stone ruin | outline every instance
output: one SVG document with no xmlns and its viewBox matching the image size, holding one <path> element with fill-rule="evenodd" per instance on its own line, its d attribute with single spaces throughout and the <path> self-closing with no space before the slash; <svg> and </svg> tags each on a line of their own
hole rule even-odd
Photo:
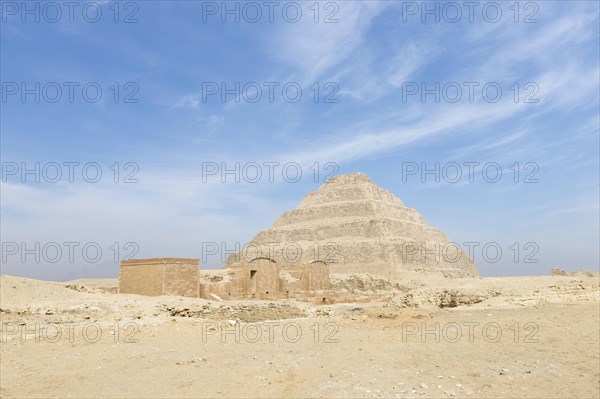
<svg viewBox="0 0 600 399">
<path fill-rule="evenodd" d="M 405 207 L 399 198 L 373 183 L 364 173 L 334 176 L 317 190 L 305 196 L 296 209 L 286 212 L 276 220 L 272 227 L 257 234 L 243 250 L 228 257 L 223 271 L 205 272 L 198 276 L 198 260 L 169 258 L 122 261 L 118 292 L 151 295 L 180 295 L 200 297 L 208 299 L 299 299 L 320 303 L 337 301 L 341 298 L 331 289 L 330 274 L 366 273 L 393 281 L 407 281 L 429 276 L 451 278 L 480 277 L 476 266 L 458 245 L 452 243 L 441 231 L 428 225 L 415 209 Z"/>
<path fill-rule="evenodd" d="M 122 260 L 120 269 L 118 287 L 118 293 L 136 294 L 152 296 L 169 295 L 175 295 L 193 297 L 198 297 L 199 287 L 199 259 L 181 258 L 150 258 L 152 259 Z"/>
<path fill-rule="evenodd" d="M 313 262 L 303 266 L 288 267 L 284 270 L 271 259 L 261 258 L 233 265 L 215 276 L 210 276 L 212 271 L 207 271 L 200 276 L 199 259 L 179 258 L 153 258 L 147 259 L 125 260 L 121 262 L 117 293 L 153 296 L 170 295 L 222 300 L 227 299 L 255 299 L 274 300 L 287 298 L 302 300 L 319 298 L 320 303 L 330 301 L 329 271 L 327 265 L 321 262 Z"/>
<path fill-rule="evenodd" d="M 219 273 L 211 279 L 203 278 L 200 285 L 200 296 L 207 299 L 256 299 L 271 300 L 282 299 L 315 300 L 322 303 L 331 301 L 329 274 L 328 266 L 324 263 L 319 261 L 314 261 L 307 264 L 283 267 L 270 258 L 257 258 L 250 261 L 244 261 L 228 266 L 224 275 Z"/>
<path fill-rule="evenodd" d="M 368 176 L 362 173 L 334 176 L 315 191 L 305 196 L 296 209 L 286 212 L 276 220 L 272 227 L 257 234 L 243 250 L 227 259 L 226 268 L 239 262 L 261 257 L 270 258 L 284 269 L 317 261 L 325 263 L 334 274 L 367 273 L 393 280 L 400 281 L 429 274 L 450 278 L 479 277 L 476 266 L 457 244 L 452 244 L 442 232 L 428 224 L 415 209 L 405 207 L 399 198 L 373 183 Z"/>
</svg>

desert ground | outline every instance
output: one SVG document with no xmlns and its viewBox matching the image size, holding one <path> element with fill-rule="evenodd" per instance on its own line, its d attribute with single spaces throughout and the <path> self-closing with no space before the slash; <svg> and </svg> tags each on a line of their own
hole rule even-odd
<svg viewBox="0 0 600 399">
<path fill-rule="evenodd" d="M 598 398 L 600 391 L 600 297 L 598 273 L 587 273 L 548 276 L 414 281 L 407 285 L 393 284 L 368 275 L 333 275 L 332 285 L 355 296 L 356 302 L 318 305 L 288 301 L 222 301 L 175 297 L 150 297 L 116 294 L 116 280 L 80 280 L 63 283 L 41 281 L 3 275 L 0 282 L 1 334 L 0 397 L 109 397 L 363 397 Z"/>
</svg>

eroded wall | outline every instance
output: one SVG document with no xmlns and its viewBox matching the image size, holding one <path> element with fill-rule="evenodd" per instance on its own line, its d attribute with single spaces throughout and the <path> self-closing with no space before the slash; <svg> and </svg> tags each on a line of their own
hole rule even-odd
<svg viewBox="0 0 600 399">
<path fill-rule="evenodd" d="M 248 262 L 241 262 L 228 267 L 224 270 L 222 275 L 202 278 L 200 291 L 203 298 L 210 299 L 213 294 L 222 299 L 258 299 L 271 300 L 288 298 L 293 299 L 300 299 L 318 296 L 322 297 L 324 292 L 330 289 L 328 265 L 323 262 L 315 262 L 294 267 L 281 267 L 273 260 L 266 258 L 258 258 Z"/>
<path fill-rule="evenodd" d="M 119 278 L 119 293 L 135 294 L 152 296 L 167 295 L 175 295 L 193 297 L 199 297 L 199 260 L 190 258 L 152 258 L 150 259 L 126 260 L 121 262 Z"/>
</svg>

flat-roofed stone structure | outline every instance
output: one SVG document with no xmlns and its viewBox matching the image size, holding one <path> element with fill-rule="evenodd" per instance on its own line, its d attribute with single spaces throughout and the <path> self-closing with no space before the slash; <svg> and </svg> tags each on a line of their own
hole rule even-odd
<svg viewBox="0 0 600 399">
<path fill-rule="evenodd" d="M 120 293 L 135 294 L 152 296 L 167 295 L 174 295 L 192 297 L 199 297 L 199 259 L 191 258 L 152 258 L 148 259 L 122 260 L 120 269 L 118 291 Z"/>
<path fill-rule="evenodd" d="M 282 268 L 274 260 L 267 258 L 256 258 L 250 261 L 243 261 L 228 267 L 220 273 L 209 276 L 203 276 L 200 288 L 200 294 L 202 298 L 210 299 L 216 296 L 222 299 L 258 299 L 269 300 L 284 299 L 317 300 L 317 302 L 326 302 L 330 296 L 329 268 L 324 262 L 315 262 Z"/>
</svg>

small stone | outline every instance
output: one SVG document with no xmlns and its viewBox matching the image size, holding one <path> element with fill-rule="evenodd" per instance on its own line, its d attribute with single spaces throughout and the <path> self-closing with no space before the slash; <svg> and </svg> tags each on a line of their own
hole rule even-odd
<svg viewBox="0 0 600 399">
<path fill-rule="evenodd" d="M 428 388 L 428 385 L 424 383 L 423 382 L 420 386 L 421 388 L 426 389 Z"/>
</svg>

